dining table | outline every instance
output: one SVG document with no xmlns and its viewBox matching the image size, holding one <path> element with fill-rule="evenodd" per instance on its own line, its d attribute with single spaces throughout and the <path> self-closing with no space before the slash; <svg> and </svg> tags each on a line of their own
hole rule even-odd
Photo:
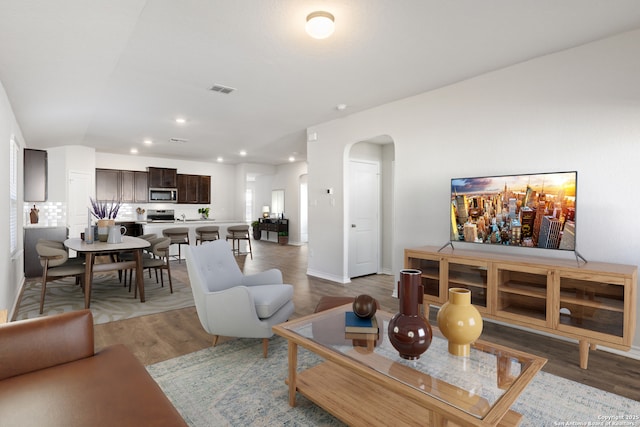
<svg viewBox="0 0 640 427">
<path fill-rule="evenodd" d="M 111 243 L 96 241 L 89 243 L 80 238 L 70 238 L 64 241 L 64 244 L 68 249 L 73 250 L 85 257 L 85 273 L 84 277 L 85 297 L 85 308 L 89 309 L 91 298 L 91 290 L 94 272 L 125 270 L 133 268 L 136 270 L 136 285 L 138 288 L 141 302 L 145 302 L 143 271 L 142 250 L 150 246 L 150 242 L 143 239 L 131 236 L 122 236 L 122 242 L 118 243 Z M 129 252 L 133 253 L 133 260 L 121 260 L 117 255 L 124 252 Z M 110 262 L 106 262 L 96 263 L 96 256 L 109 256 Z"/>
</svg>

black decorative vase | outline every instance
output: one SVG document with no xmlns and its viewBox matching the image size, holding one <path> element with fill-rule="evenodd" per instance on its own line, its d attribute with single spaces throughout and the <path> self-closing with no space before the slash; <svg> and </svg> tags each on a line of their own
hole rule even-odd
<svg viewBox="0 0 640 427">
<path fill-rule="evenodd" d="M 421 283 L 421 270 L 407 269 L 400 272 L 400 279 L 398 283 L 398 288 L 400 303 L 400 312 L 393 316 L 388 325 L 388 335 L 391 343 L 402 358 L 410 360 L 418 359 L 430 346 L 432 338 L 432 330 L 428 321 L 420 314 L 419 306 L 423 301 L 423 287 Z"/>
</svg>

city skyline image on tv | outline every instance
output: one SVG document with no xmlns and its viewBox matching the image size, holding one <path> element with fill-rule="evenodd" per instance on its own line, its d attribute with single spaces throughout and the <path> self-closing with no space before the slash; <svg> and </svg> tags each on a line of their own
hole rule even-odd
<svg viewBox="0 0 640 427">
<path fill-rule="evenodd" d="M 508 246 L 533 247 L 574 251 L 576 247 L 576 217 L 577 171 L 565 172 L 461 178 L 451 179 L 451 241 L 457 241 Z"/>
</svg>

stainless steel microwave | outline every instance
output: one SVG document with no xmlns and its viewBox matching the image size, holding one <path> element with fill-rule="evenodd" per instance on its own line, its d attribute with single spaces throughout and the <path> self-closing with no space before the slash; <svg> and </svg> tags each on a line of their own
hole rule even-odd
<svg viewBox="0 0 640 427">
<path fill-rule="evenodd" d="M 153 202 L 176 203 L 177 201 L 177 189 L 173 188 L 149 188 L 149 202 Z"/>
</svg>

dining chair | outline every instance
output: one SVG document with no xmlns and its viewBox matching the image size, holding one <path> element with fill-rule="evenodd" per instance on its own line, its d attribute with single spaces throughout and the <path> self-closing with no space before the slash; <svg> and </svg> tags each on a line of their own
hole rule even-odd
<svg viewBox="0 0 640 427">
<path fill-rule="evenodd" d="M 79 258 L 70 258 L 67 251 L 62 242 L 58 242 L 49 240 L 39 240 L 36 245 L 36 249 L 43 269 L 42 282 L 41 297 L 39 313 L 43 313 L 44 302 L 46 293 L 46 285 L 48 281 L 63 277 L 76 276 L 75 284 L 82 284 L 85 271 L 84 260 Z"/>
<path fill-rule="evenodd" d="M 147 249 L 154 257 L 143 259 L 143 269 L 156 269 L 156 283 L 158 271 L 160 272 L 160 279 L 161 287 L 164 287 L 164 279 L 163 270 L 166 270 L 169 282 L 170 293 L 173 293 L 172 282 L 169 258 L 169 248 L 172 240 L 168 237 L 161 237 L 149 240 L 151 246 Z M 129 291 L 131 290 L 132 276 L 132 270 L 129 270 Z M 134 286 L 134 298 L 137 298 L 137 286 Z"/>
<path fill-rule="evenodd" d="M 131 261 L 135 260 L 133 252 L 127 251 L 125 252 L 120 252 L 117 256 L 120 261 Z M 150 241 L 157 238 L 157 235 L 154 233 L 147 233 L 136 237 L 140 238 L 144 240 Z M 153 257 L 150 252 L 150 248 L 144 248 L 142 254 L 143 258 L 151 258 Z M 124 278 L 124 286 L 127 287 L 127 276 L 125 273 Z M 118 271 L 119 278 L 122 283 L 121 271 Z M 149 269 L 149 278 L 151 278 L 151 269 Z M 156 273 L 156 282 L 158 282 L 158 277 Z"/>
</svg>

